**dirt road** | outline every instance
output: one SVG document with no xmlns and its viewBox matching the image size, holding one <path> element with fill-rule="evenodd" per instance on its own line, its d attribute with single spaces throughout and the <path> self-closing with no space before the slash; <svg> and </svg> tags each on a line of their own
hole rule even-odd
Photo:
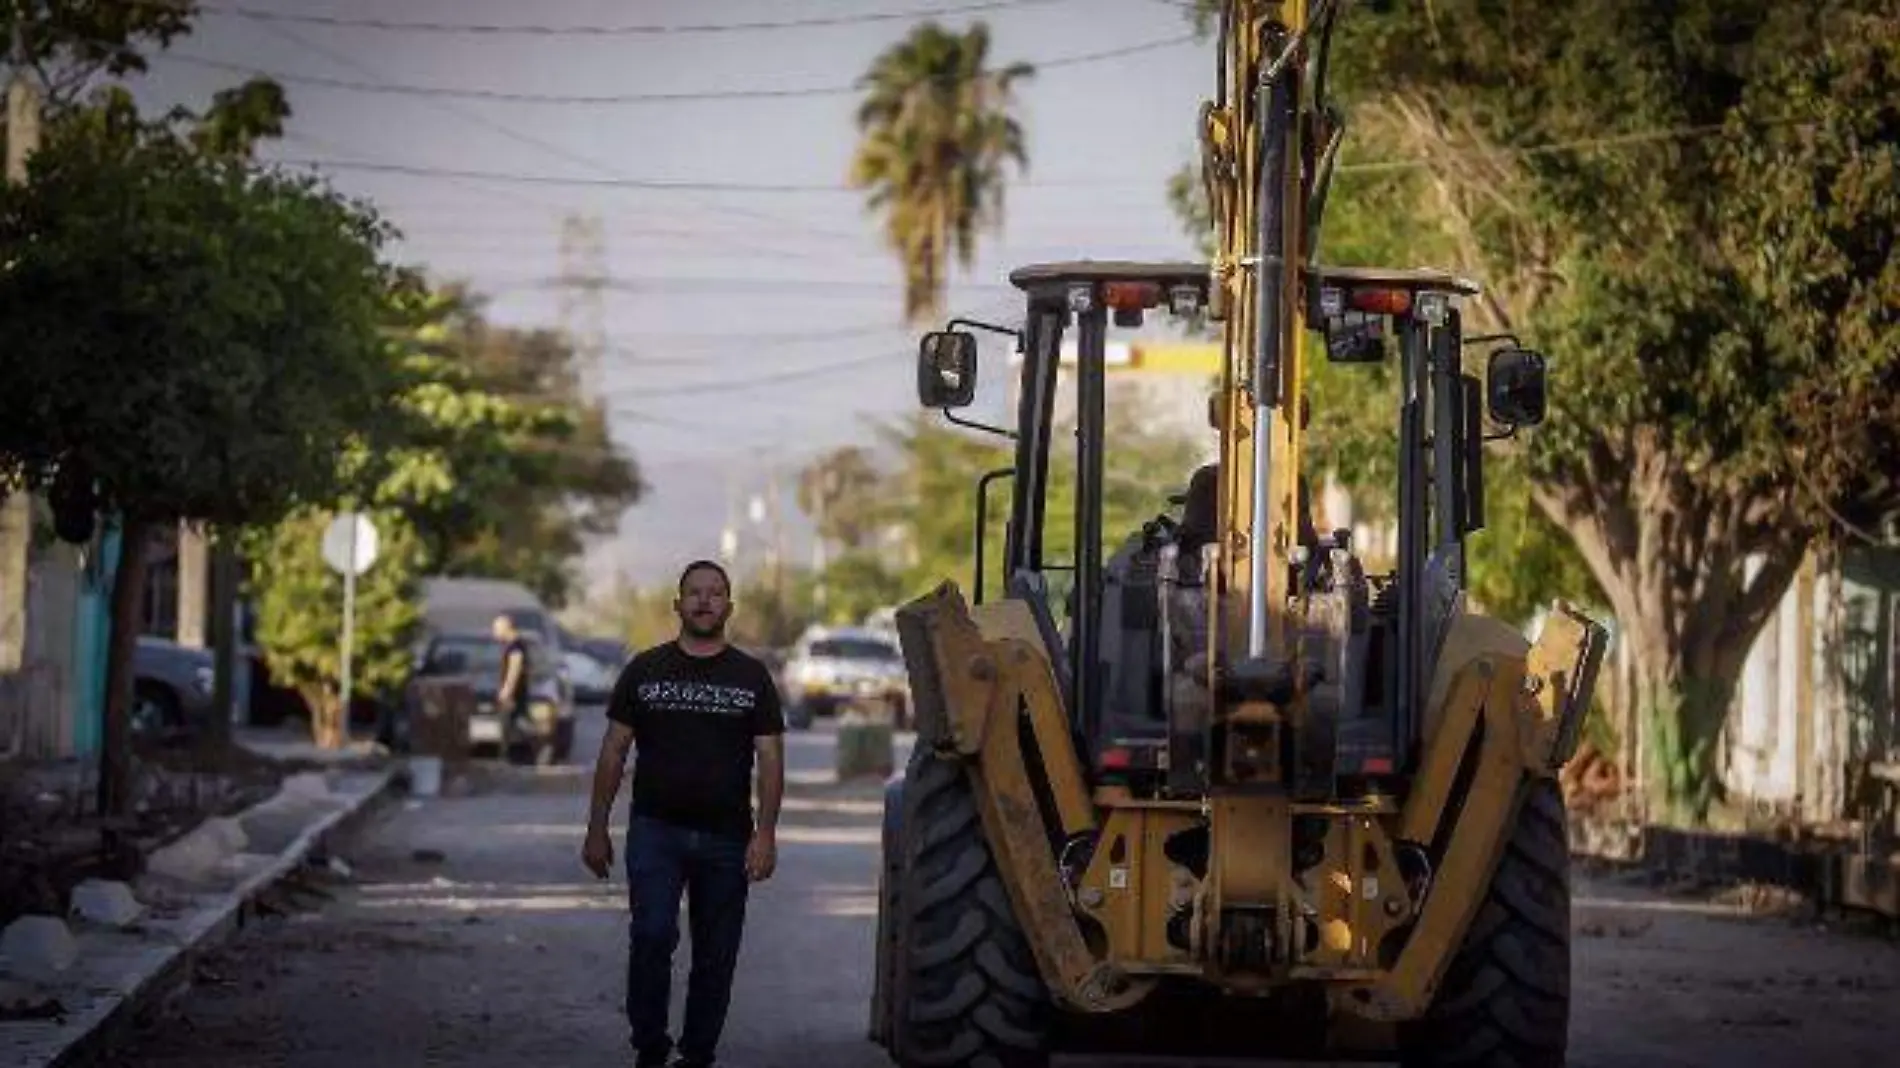
<svg viewBox="0 0 1900 1068">
<path fill-rule="evenodd" d="M 577 863 L 584 778 L 573 774 L 539 783 L 397 807 L 354 845 L 355 878 L 322 907 L 256 928 L 202 975 L 180 1011 L 121 1052 L 126 1068 L 391 1068 L 426 1065 L 502 1068 L 541 1063 L 569 1068 L 629 1064 L 620 1012 L 625 954 L 624 882 L 596 883 Z M 1579 1066 L 1776 1065 L 1869 1067 L 1892 1061 L 1900 1042 L 1900 946 L 1585 880 L 1578 883 L 1572 1063 Z M 829 766 L 831 737 L 822 729 L 792 736 L 793 791 L 782 823 L 780 875 L 756 891 L 722 1062 L 738 1068 L 880 1068 L 889 1062 L 863 1038 L 872 948 L 878 831 L 875 803 L 798 787 L 800 775 Z M 597 733 L 589 732 L 577 752 L 590 753 Z"/>
</svg>

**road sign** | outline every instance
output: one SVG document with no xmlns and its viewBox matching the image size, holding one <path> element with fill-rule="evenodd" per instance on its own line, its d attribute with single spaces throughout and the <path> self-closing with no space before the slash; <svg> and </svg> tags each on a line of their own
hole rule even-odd
<svg viewBox="0 0 1900 1068">
<path fill-rule="evenodd" d="M 340 701 L 343 731 L 347 737 L 352 693 L 355 580 L 375 562 L 379 547 L 376 527 L 360 513 L 340 513 L 326 528 L 322 543 L 322 555 L 329 566 L 344 576 L 344 598 L 341 643 Z"/>
<path fill-rule="evenodd" d="M 327 564 L 335 571 L 353 577 L 361 575 L 375 562 L 379 549 L 378 532 L 368 518 L 359 513 L 342 513 L 334 518 L 323 535 L 322 554 Z"/>
</svg>

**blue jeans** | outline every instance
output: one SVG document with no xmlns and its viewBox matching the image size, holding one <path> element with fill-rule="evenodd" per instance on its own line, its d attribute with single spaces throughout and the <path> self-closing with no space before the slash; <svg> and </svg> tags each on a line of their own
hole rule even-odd
<svg viewBox="0 0 1900 1068">
<path fill-rule="evenodd" d="M 626 1006 L 633 1049 L 658 1061 L 672 1049 L 668 1026 L 673 955 L 679 940 L 679 912 L 683 892 L 687 901 L 692 951 L 684 1025 L 678 1047 L 683 1058 L 711 1064 L 724 1025 L 741 942 L 749 888 L 744 866 L 747 839 L 689 829 L 637 815 L 632 818 L 627 835 L 626 862 L 630 893 L 631 921 Z"/>
</svg>

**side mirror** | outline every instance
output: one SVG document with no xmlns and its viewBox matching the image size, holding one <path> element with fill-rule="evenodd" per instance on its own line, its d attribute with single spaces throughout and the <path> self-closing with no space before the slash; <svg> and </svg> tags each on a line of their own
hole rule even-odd
<svg viewBox="0 0 1900 1068">
<path fill-rule="evenodd" d="M 1546 413 L 1546 362 L 1543 354 L 1523 348 L 1504 348 L 1493 353 L 1489 358 L 1487 372 L 1487 404 L 1491 417 L 1497 422 L 1511 426 L 1536 426 L 1544 420 Z"/>
<path fill-rule="evenodd" d="M 934 331 L 924 336 L 920 345 L 918 361 L 918 394 L 920 403 L 927 408 L 961 408 L 971 404 L 975 398 L 977 371 L 977 343 L 974 334 L 957 331 Z"/>
</svg>

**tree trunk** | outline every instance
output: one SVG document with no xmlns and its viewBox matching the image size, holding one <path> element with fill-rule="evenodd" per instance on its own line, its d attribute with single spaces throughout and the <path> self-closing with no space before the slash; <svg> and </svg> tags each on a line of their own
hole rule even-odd
<svg viewBox="0 0 1900 1068">
<path fill-rule="evenodd" d="M 342 710 L 340 694 L 329 686 L 321 684 L 311 684 L 299 688 L 311 715 L 312 740 L 320 749 L 335 750 L 342 747 L 345 739 L 345 717 Z"/>
<path fill-rule="evenodd" d="M 1649 820 L 1700 824 L 1723 794 L 1717 774 L 1717 749 L 1749 650 L 1795 578 L 1811 534 L 1797 513 L 1776 510 L 1771 495 L 1740 489 L 1728 495 L 1698 484 L 1660 448 L 1636 448 L 1633 463 L 1614 457 L 1599 443 L 1600 454 L 1589 476 L 1567 486 L 1546 485 L 1534 491 L 1538 506 L 1555 522 L 1572 532 L 1577 548 L 1611 602 L 1618 624 L 1618 641 L 1628 643 L 1638 676 L 1630 721 L 1641 725 L 1641 766 Z M 1761 561 L 1754 577 L 1746 574 L 1751 556 Z"/>
<path fill-rule="evenodd" d="M 1730 656 L 1713 671 L 1690 675 L 1684 650 L 1677 642 L 1658 645 L 1639 646 L 1633 650 L 1637 674 L 1635 720 L 1641 724 L 1644 797 L 1649 821 L 1668 825 L 1691 826 L 1704 824 L 1712 805 L 1724 796 L 1717 770 L 1717 750 L 1746 655 Z"/>
<path fill-rule="evenodd" d="M 150 524 L 144 520 L 127 517 L 122 528 L 120 557 L 115 575 L 112 597 L 112 620 L 108 652 L 105 703 L 97 802 L 102 815 L 109 817 L 123 816 L 128 812 L 131 790 L 131 760 L 130 713 L 135 691 L 134 661 L 137 639 L 142 629 L 142 613 L 147 571 Z"/>
</svg>

